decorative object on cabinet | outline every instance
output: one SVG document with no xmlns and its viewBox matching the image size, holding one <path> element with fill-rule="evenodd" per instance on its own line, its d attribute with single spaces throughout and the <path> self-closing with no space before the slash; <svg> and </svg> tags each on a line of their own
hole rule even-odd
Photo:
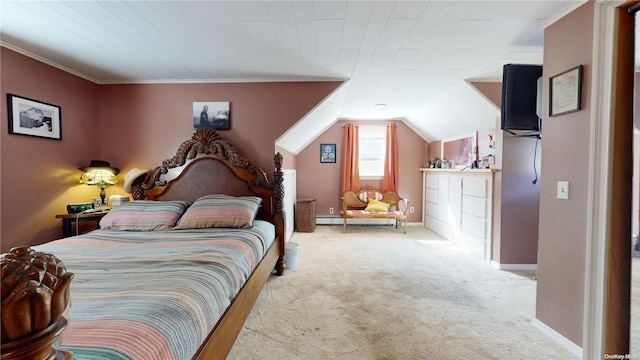
<svg viewBox="0 0 640 360">
<path fill-rule="evenodd" d="M 335 163 L 336 161 L 336 144 L 321 144 L 320 147 L 321 152 L 320 161 L 322 163 Z"/>
<path fill-rule="evenodd" d="M 194 129 L 205 128 L 210 128 L 218 130 L 230 130 L 230 102 L 193 102 L 193 117 Z"/>
<path fill-rule="evenodd" d="M 443 158 L 455 165 L 470 166 L 473 161 L 477 159 L 477 131 L 459 136 L 441 140 L 441 153 Z M 443 168 L 449 168 L 448 166 Z"/>
<path fill-rule="evenodd" d="M 549 78 L 550 79 L 549 93 L 550 99 L 549 116 L 553 117 L 581 110 L 581 100 L 582 72 L 583 66 L 579 65 Z"/>
<path fill-rule="evenodd" d="M 440 168 L 441 166 L 442 160 L 437 157 L 434 157 L 429 163 L 429 168 Z"/>
<path fill-rule="evenodd" d="M 7 103 L 9 123 L 9 134 L 16 134 L 41 137 L 58 140 L 61 140 L 61 107 L 56 105 L 50 104 L 35 100 L 11 94 L 7 94 Z"/>
<path fill-rule="evenodd" d="M 105 186 L 109 185 L 113 185 L 117 183 L 116 175 L 119 173 L 119 168 L 111 167 L 110 163 L 102 160 L 91 160 L 90 165 L 79 169 L 85 172 L 80 178 L 80 182 L 89 185 L 98 185 L 100 188 L 100 192 L 101 206 L 107 206 L 105 199 L 106 195 L 105 190 Z"/>
</svg>

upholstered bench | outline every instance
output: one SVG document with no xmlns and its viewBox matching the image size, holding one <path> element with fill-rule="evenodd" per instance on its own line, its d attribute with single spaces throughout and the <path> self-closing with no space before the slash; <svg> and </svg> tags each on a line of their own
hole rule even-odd
<svg viewBox="0 0 640 360">
<path fill-rule="evenodd" d="M 400 221 L 403 223 L 403 231 L 406 235 L 406 227 L 408 207 L 408 199 L 401 198 L 395 191 L 381 191 L 374 188 L 367 187 L 356 191 L 346 191 L 342 197 L 342 209 L 340 214 L 343 219 L 343 223 L 344 233 L 347 229 L 347 219 L 393 219 L 397 229 Z"/>
</svg>

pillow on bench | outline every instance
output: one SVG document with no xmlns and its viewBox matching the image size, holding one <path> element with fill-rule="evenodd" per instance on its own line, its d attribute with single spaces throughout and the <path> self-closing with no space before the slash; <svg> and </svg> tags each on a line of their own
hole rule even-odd
<svg viewBox="0 0 640 360">
<path fill-rule="evenodd" d="M 358 196 L 359 200 L 366 203 L 371 200 L 380 200 L 383 198 L 383 194 L 377 191 L 362 191 Z"/>
<path fill-rule="evenodd" d="M 374 212 L 388 212 L 389 210 L 390 204 L 374 199 L 370 199 L 366 208 L 365 207 L 365 211 Z"/>
</svg>

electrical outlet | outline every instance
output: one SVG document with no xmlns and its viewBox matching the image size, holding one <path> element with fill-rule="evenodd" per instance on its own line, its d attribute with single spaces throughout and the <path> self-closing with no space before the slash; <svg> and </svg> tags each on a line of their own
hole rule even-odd
<svg viewBox="0 0 640 360">
<path fill-rule="evenodd" d="M 569 182 L 567 181 L 558 181 L 557 184 L 557 199 L 561 199 L 568 200 L 569 198 Z"/>
<path fill-rule="evenodd" d="M 410 213 L 414 213 L 415 212 L 415 208 L 413 206 L 411 207 L 410 207 L 409 211 Z"/>
<path fill-rule="evenodd" d="M 329 214 L 333 214 L 334 213 L 334 209 L 335 208 L 331 207 L 329 209 Z"/>
</svg>

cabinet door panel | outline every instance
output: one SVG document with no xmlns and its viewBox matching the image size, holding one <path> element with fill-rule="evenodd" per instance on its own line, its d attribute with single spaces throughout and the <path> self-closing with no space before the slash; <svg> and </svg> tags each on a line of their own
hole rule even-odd
<svg viewBox="0 0 640 360">
<path fill-rule="evenodd" d="M 438 218 L 438 206 L 437 204 L 427 203 L 426 206 L 426 214 L 432 217 Z"/>
<path fill-rule="evenodd" d="M 426 216 L 425 220 L 426 226 L 429 229 L 437 233 L 438 231 L 438 225 L 439 221 L 435 218 L 431 216 Z"/>
<path fill-rule="evenodd" d="M 487 222 L 483 219 L 467 214 L 463 214 L 462 218 L 462 227 L 463 231 L 484 239 L 487 237 Z"/>
<path fill-rule="evenodd" d="M 471 196 L 464 196 L 463 201 L 463 205 L 462 209 L 463 213 L 469 214 L 485 219 L 487 218 L 487 200 Z"/>
<path fill-rule="evenodd" d="M 438 189 L 438 180 L 439 178 L 437 174 L 427 174 L 426 176 L 425 187 L 429 189 Z"/>
<path fill-rule="evenodd" d="M 484 259 L 488 258 L 488 242 L 484 238 L 480 238 L 469 234 L 465 234 L 463 242 L 464 246 L 469 250 L 469 253 L 479 257 L 479 258 Z"/>
<path fill-rule="evenodd" d="M 458 175 L 449 175 L 448 178 L 447 216 L 448 215 L 447 219 L 448 223 L 459 227 L 461 223 L 462 205 L 462 177 Z"/>
<path fill-rule="evenodd" d="M 426 200 L 427 202 L 437 204 L 438 202 L 438 190 L 436 189 L 426 189 Z"/>
<path fill-rule="evenodd" d="M 469 195 L 482 198 L 487 198 L 488 180 L 482 177 L 469 176 L 465 177 L 463 187 L 463 195 Z"/>
</svg>

